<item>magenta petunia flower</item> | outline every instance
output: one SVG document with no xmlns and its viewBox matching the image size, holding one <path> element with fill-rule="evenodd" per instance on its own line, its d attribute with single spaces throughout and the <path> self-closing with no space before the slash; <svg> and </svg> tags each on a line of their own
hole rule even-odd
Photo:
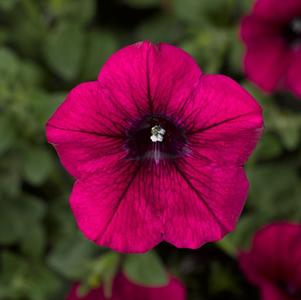
<svg viewBox="0 0 301 300">
<path fill-rule="evenodd" d="M 111 57 L 101 70 L 97 81 L 85 83 L 75 87 L 47 123 L 47 139 L 56 149 L 63 165 L 76 179 L 70 200 L 71 206 L 79 227 L 87 237 L 100 245 L 124 252 L 144 252 L 164 240 L 178 247 L 197 248 L 206 242 L 218 240 L 234 228 L 246 200 L 248 185 L 244 170 L 244 165 L 260 137 L 263 125 L 261 108 L 250 95 L 231 79 L 220 75 L 203 75 L 196 63 L 187 53 L 173 46 L 165 44 L 152 45 L 148 42 L 142 42 L 121 49 Z"/>
<path fill-rule="evenodd" d="M 118 274 L 113 283 L 112 291 L 112 295 L 110 298 L 106 298 L 102 287 L 97 288 L 90 291 L 86 296 L 80 297 L 78 290 L 79 286 L 80 285 L 76 284 L 72 288 L 66 299 L 67 300 L 186 300 L 186 291 L 184 285 L 176 278 L 172 277 L 169 282 L 166 286 L 156 287 L 147 287 L 138 285 L 129 281 L 122 273 Z"/>
<path fill-rule="evenodd" d="M 241 25 L 241 37 L 246 46 L 246 53 L 244 62 L 244 66 L 247 77 L 264 90 L 268 92 L 284 89 L 290 90 L 301 98 L 301 0 L 257 0 L 250 15 L 243 18 Z"/>
<path fill-rule="evenodd" d="M 250 252 L 241 254 L 239 259 L 241 267 L 249 281 L 260 288 L 261 294 L 263 300 L 297 300 L 301 299 L 301 225 L 285 223 L 276 223 L 268 226 L 256 233 L 253 242 Z"/>
</svg>

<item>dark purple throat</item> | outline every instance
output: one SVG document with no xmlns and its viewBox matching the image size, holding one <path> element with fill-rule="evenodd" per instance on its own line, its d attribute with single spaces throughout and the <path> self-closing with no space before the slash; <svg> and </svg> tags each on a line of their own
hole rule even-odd
<svg viewBox="0 0 301 300">
<path fill-rule="evenodd" d="M 128 159 L 143 160 L 148 159 L 153 160 L 157 163 L 162 160 L 173 159 L 184 155 L 185 153 L 186 139 L 184 130 L 177 125 L 177 124 L 167 117 L 154 114 L 145 117 L 141 120 L 132 125 L 127 134 L 127 141 Z"/>
<path fill-rule="evenodd" d="M 301 300 L 301 288 L 289 283 L 281 281 L 282 282 L 278 282 L 277 286 L 284 294 L 288 296 L 288 299 L 297 300 Z"/>
<path fill-rule="evenodd" d="M 283 28 L 283 34 L 285 39 L 291 47 L 295 48 L 296 47 L 300 47 L 301 45 L 301 15 L 300 17 L 296 17 L 289 23 Z"/>
</svg>

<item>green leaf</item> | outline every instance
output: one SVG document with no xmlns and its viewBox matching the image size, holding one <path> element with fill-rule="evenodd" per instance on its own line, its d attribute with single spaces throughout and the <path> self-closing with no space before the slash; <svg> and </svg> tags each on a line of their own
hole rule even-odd
<svg viewBox="0 0 301 300">
<path fill-rule="evenodd" d="M 6 198 L 10 197 L 11 198 L 15 198 L 19 196 L 21 191 L 21 182 L 22 180 L 20 175 L 20 171 L 21 167 L 20 168 L 19 154 L 17 153 L 7 152 L 0 160 L 0 201 L 2 201 L 1 196 Z"/>
<path fill-rule="evenodd" d="M 276 137 L 270 133 L 266 132 L 268 133 L 264 134 L 257 147 L 252 157 L 253 160 L 257 160 L 261 159 L 262 160 L 275 158 L 279 156 L 280 156 L 283 151 L 280 140 Z"/>
<path fill-rule="evenodd" d="M 20 69 L 18 75 L 19 80 L 26 86 L 35 86 L 41 84 L 42 80 L 44 75 L 42 69 L 36 64 L 31 63 L 27 62 L 22 62 L 19 67 Z"/>
<path fill-rule="evenodd" d="M 36 262 L 29 261 L 24 257 L 7 251 L 2 253 L 0 258 L 1 264 L 0 286 L 4 284 L 10 297 L 9 299 L 27 299 L 31 300 L 52 299 L 58 299 L 55 295 L 57 291 L 61 288 L 61 283 L 53 272 L 52 272 L 43 265 Z"/>
<path fill-rule="evenodd" d="M 254 1 L 252 0 L 240 0 L 238 1 L 237 2 L 237 3 L 240 9 L 241 15 L 243 15 L 249 13 L 251 9 L 254 4 Z"/>
<path fill-rule="evenodd" d="M 14 203 L 9 199 L 7 199 L 2 196 L 0 200 L 0 210 L 2 213 L 0 220 L 0 243 L 3 244 L 11 244 L 18 240 L 22 233 L 22 222 L 20 219 L 20 213 L 15 207 L 15 203 Z"/>
<path fill-rule="evenodd" d="M 77 23 L 78 24 L 85 24 L 91 21 L 97 9 L 95 0 L 84 0 L 86 1 L 78 0 L 48 0 L 48 6 L 50 13 L 57 17 L 61 19 L 67 19 Z"/>
<path fill-rule="evenodd" d="M 42 5 L 37 5 L 36 1 L 32 0 L 25 1 L 21 0 L 18 0 L 19 4 L 9 17 L 13 19 L 13 22 L 10 22 L 9 27 L 9 34 L 10 32 L 9 40 L 11 44 L 12 42 L 14 48 L 25 57 L 30 58 L 32 57 L 36 59 L 40 60 L 40 53 L 42 45 L 44 45 L 44 38 L 47 32 L 47 23 L 45 20 L 45 15 L 41 9 Z"/>
<path fill-rule="evenodd" d="M 267 104 L 265 109 L 266 125 L 267 130 L 274 131 L 278 133 L 285 147 L 289 150 L 294 150 L 298 147 L 300 137 L 301 129 L 301 116 L 283 109 L 271 104 Z"/>
<path fill-rule="evenodd" d="M 46 210 L 46 206 L 45 202 L 41 199 L 34 196 L 35 195 L 27 194 L 23 193 L 20 199 L 17 199 L 16 204 L 17 202 L 20 211 L 24 217 L 24 219 L 26 219 L 30 221 L 40 221 L 45 215 Z"/>
<path fill-rule="evenodd" d="M 19 69 L 19 62 L 16 56 L 9 50 L 5 48 L 0 48 L 0 66 L 1 80 L 3 80 L 7 81 L 11 80 L 11 81 L 15 79 L 18 73 Z"/>
<path fill-rule="evenodd" d="M 89 264 L 96 250 L 96 246 L 82 237 L 82 235 L 77 232 L 76 235 L 67 237 L 56 245 L 49 255 L 47 259 L 48 265 L 56 271 L 62 275 L 70 279 L 75 280 L 81 279 L 86 273 L 88 269 Z"/>
<path fill-rule="evenodd" d="M 265 224 L 268 222 L 268 219 L 263 215 L 257 211 L 253 211 L 252 215 L 247 213 L 240 217 L 240 219 L 234 231 L 227 235 L 222 241 L 217 243 L 220 248 L 222 249 L 232 257 L 235 258 L 239 253 L 243 249 L 249 249 L 250 247 L 251 241 L 255 232 Z"/>
<path fill-rule="evenodd" d="M 157 6 L 161 5 L 160 4 L 160 0 L 123 0 L 123 2 L 130 6 L 134 7 L 135 8 L 147 8 Z"/>
<path fill-rule="evenodd" d="M 235 257 L 237 253 L 237 250 L 235 245 L 229 237 L 228 235 L 221 240 L 216 243 L 217 246 L 221 249 L 227 254 L 232 257 Z"/>
<path fill-rule="evenodd" d="M 2 251 L 0 258 L 1 267 L 0 280 L 0 285 L 5 287 L 4 293 L 1 288 L 0 294 L 8 295 L 5 299 L 24 299 L 26 292 L 28 282 L 26 282 L 26 276 L 28 273 L 28 265 L 25 259 L 19 255 L 15 253 L 7 251 Z"/>
<path fill-rule="evenodd" d="M 29 269 L 26 275 L 26 281 L 27 285 L 26 294 L 28 298 L 32 300 L 51 299 L 57 299 L 61 297 L 57 297 L 57 293 L 62 287 L 62 280 L 55 275 L 52 271 L 43 265 L 39 264 L 35 264 L 33 265 L 29 265 L 28 269 Z"/>
<path fill-rule="evenodd" d="M 63 101 L 67 93 L 60 92 L 52 93 L 47 93 L 44 91 L 36 88 L 34 89 L 28 89 L 26 93 L 26 99 L 29 99 L 26 103 L 25 119 L 24 123 L 26 123 L 26 130 L 27 131 L 23 130 L 25 136 L 25 134 L 30 137 L 34 135 L 36 143 L 40 143 L 45 141 L 45 125 L 47 121 L 55 110 Z M 30 146 L 30 148 L 34 146 Z M 31 149 L 28 150 L 31 151 Z"/>
<path fill-rule="evenodd" d="M 85 64 L 83 64 L 84 69 L 83 70 L 83 79 L 94 80 L 97 76 L 99 72 L 101 67 L 111 54 L 112 54 L 116 51 L 118 47 L 118 43 L 116 37 L 112 32 L 106 31 L 95 31 L 88 34 L 87 39 L 87 47 L 85 55 Z"/>
<path fill-rule="evenodd" d="M 230 39 L 229 30 L 225 30 L 222 28 L 204 27 L 192 40 L 188 40 L 181 44 L 181 47 L 188 52 L 201 63 L 202 69 L 207 73 L 217 73 L 223 65 L 229 42 Z"/>
<path fill-rule="evenodd" d="M 5 114 L 0 116 L 0 155 L 2 154 L 12 146 L 15 140 L 16 136 L 14 128 L 12 125 L 11 119 L 6 115 Z"/>
<path fill-rule="evenodd" d="M 230 42 L 229 53 L 229 67 L 232 72 L 240 74 L 242 73 L 243 59 L 244 51 L 244 47 L 242 42 L 239 38 L 239 29 L 235 27 L 229 33 Z"/>
<path fill-rule="evenodd" d="M 2 214 L 0 220 L 0 243 L 5 244 L 10 244 L 20 240 L 27 239 L 28 230 L 30 231 L 30 226 L 40 226 L 39 221 L 43 218 L 45 211 L 44 203 L 40 199 L 30 196 L 23 194 L 20 198 L 16 199 L 4 198 L 4 197 L 0 199 L 0 212 L 6 212 Z"/>
<path fill-rule="evenodd" d="M 118 270 L 120 259 L 120 254 L 112 252 L 109 252 L 102 255 L 98 258 L 92 261 L 91 262 L 91 266 L 89 269 L 88 274 L 85 278 L 80 287 L 80 293 L 82 296 L 89 292 L 93 288 L 98 288 L 100 283 L 103 285 L 104 293 L 107 298 L 110 298 L 112 293 L 112 287 L 113 281 Z"/>
<path fill-rule="evenodd" d="M 49 204 L 48 209 L 48 215 L 51 222 L 51 227 L 49 233 L 49 240 L 57 247 L 66 240 L 70 240 L 70 239 L 78 234 L 78 229 L 75 223 L 74 217 L 71 212 L 70 207 L 68 202 L 69 192 L 67 194 L 63 195 L 57 199 L 53 199 Z M 63 187 L 67 189 L 67 185 Z M 68 191 L 70 188 L 68 185 Z"/>
<path fill-rule="evenodd" d="M 21 252 L 30 257 L 36 258 L 40 258 L 43 254 L 45 249 L 46 243 L 45 238 L 45 232 L 42 226 L 41 222 L 35 222 L 28 225 L 27 224 L 26 231 L 26 235 L 23 236 L 21 243 Z"/>
<path fill-rule="evenodd" d="M 285 162 L 269 164 L 258 166 L 249 170 L 248 171 L 251 186 L 250 193 L 250 199 L 248 202 L 248 206 L 255 210 L 265 218 L 265 220 L 280 219 L 290 219 L 295 213 L 298 202 L 296 196 L 299 192 L 299 185 L 298 172 L 295 163 L 287 161 Z M 271 187 L 273 188 L 266 188 Z"/>
<path fill-rule="evenodd" d="M 293 120 L 291 119 L 285 119 L 287 120 L 282 120 L 284 121 L 283 126 L 279 127 L 278 131 L 282 140 L 282 141 L 288 150 L 295 150 L 297 147 L 299 143 L 301 130 L 300 129 L 301 126 L 298 126 L 298 127 L 291 122 Z"/>
<path fill-rule="evenodd" d="M 168 281 L 168 277 L 164 267 L 160 259 L 154 251 L 151 251 L 145 254 L 139 254 L 127 255 L 124 262 L 123 266 L 123 270 L 128 277 L 130 279 L 134 282 L 147 286 L 155 286 L 166 285 Z"/>
<path fill-rule="evenodd" d="M 32 147 L 25 148 L 23 154 L 23 174 L 25 179 L 30 183 L 34 185 L 39 185 L 43 183 L 46 179 L 52 167 L 52 162 L 51 157 L 48 151 L 42 147 L 38 147 L 30 146 Z"/>
<path fill-rule="evenodd" d="M 240 293 L 239 283 L 234 278 L 232 270 L 217 262 L 213 262 L 210 266 L 210 271 L 208 281 L 208 285 L 210 293 L 211 294 L 215 295 L 222 292 L 228 291 L 234 294 L 239 295 Z"/>
<path fill-rule="evenodd" d="M 46 61 L 51 69 L 64 79 L 68 81 L 72 80 L 76 78 L 79 72 L 81 60 L 83 54 L 84 36 L 82 29 L 75 24 L 68 24 L 64 23 L 57 26 L 50 32 L 46 40 L 44 50 L 44 54 Z"/>
<path fill-rule="evenodd" d="M 177 19 L 171 16 L 161 15 L 157 15 L 151 19 L 147 19 L 144 23 L 140 24 L 136 32 L 137 40 L 149 40 L 153 42 L 162 42 L 162 41 L 171 43 L 177 41 L 181 36 L 183 32 L 183 28 Z"/>
<path fill-rule="evenodd" d="M 180 0 L 174 0 L 170 3 L 172 3 L 173 10 L 177 18 L 187 22 L 192 23 L 200 20 L 204 9 L 205 4 L 204 1 L 196 0 L 184 0 L 186 1 Z"/>
<path fill-rule="evenodd" d="M 15 6 L 19 0 L 1 0 L 0 3 L 0 10 L 7 11 L 7 12 L 12 10 Z"/>
</svg>

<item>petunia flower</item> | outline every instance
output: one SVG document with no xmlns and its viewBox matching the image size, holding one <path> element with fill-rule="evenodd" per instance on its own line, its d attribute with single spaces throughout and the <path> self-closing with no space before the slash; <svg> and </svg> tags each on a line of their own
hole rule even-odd
<svg viewBox="0 0 301 300">
<path fill-rule="evenodd" d="M 76 179 L 70 199 L 70 203 L 78 225 L 87 238 L 98 244 L 123 252 L 145 252 L 163 240 L 180 247 L 197 248 L 206 242 L 218 240 L 235 227 L 247 196 L 248 184 L 244 170 L 244 165 L 261 135 L 263 123 L 261 108 L 249 94 L 230 78 L 220 75 L 203 75 L 195 61 L 181 49 L 165 44 L 154 45 L 148 42 L 142 42 L 125 47 L 113 55 L 102 68 L 97 81 L 84 83 L 74 88 L 47 123 L 47 140 L 55 147 L 63 165 Z"/>
<path fill-rule="evenodd" d="M 169 282 L 166 286 L 154 287 L 147 287 L 135 284 L 127 279 L 124 275 L 120 273 L 114 280 L 112 290 L 112 294 L 110 298 L 106 298 L 103 290 L 102 286 L 92 290 L 86 295 L 81 297 L 79 291 L 79 284 L 74 284 L 66 299 L 67 300 L 186 300 L 186 291 L 184 286 L 179 280 L 174 277 L 170 278 Z"/>
<path fill-rule="evenodd" d="M 241 267 L 245 274 L 248 280 L 259 288 L 261 292 L 261 298 L 264 300 L 297 300 L 301 299 L 301 225 L 297 224 L 283 223 L 275 223 L 264 228 L 255 234 L 251 250 L 246 253 L 241 253 L 239 260 Z"/>
<path fill-rule="evenodd" d="M 244 66 L 247 77 L 265 91 L 270 92 L 277 90 L 289 90 L 301 97 L 301 0 L 256 0 L 252 12 L 242 20 L 241 27 L 241 37 L 246 46 L 246 53 L 244 61 Z"/>
</svg>

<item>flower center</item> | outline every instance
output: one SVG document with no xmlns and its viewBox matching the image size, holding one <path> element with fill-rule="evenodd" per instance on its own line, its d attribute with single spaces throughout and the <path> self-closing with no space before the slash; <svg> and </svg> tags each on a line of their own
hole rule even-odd
<svg viewBox="0 0 301 300">
<path fill-rule="evenodd" d="M 163 141 L 163 137 L 166 131 L 159 125 L 155 125 L 155 126 L 151 128 L 151 134 L 150 138 L 152 142 L 161 142 Z"/>
<path fill-rule="evenodd" d="M 157 115 L 150 115 L 135 123 L 128 132 L 127 142 L 128 158 L 131 159 L 145 159 L 154 160 L 157 164 L 161 160 L 171 159 L 176 158 L 185 154 L 185 150 L 186 140 L 184 130 L 178 126 L 171 120 L 165 116 Z"/>
<path fill-rule="evenodd" d="M 292 299 L 296 299 L 297 300 L 301 299 L 301 289 L 291 284 L 286 283 L 282 282 L 279 282 L 278 285 L 279 288 L 287 295 Z"/>
<path fill-rule="evenodd" d="M 284 36 L 290 46 L 294 47 L 299 46 L 301 45 L 301 17 L 295 17 L 284 29 Z"/>
</svg>

